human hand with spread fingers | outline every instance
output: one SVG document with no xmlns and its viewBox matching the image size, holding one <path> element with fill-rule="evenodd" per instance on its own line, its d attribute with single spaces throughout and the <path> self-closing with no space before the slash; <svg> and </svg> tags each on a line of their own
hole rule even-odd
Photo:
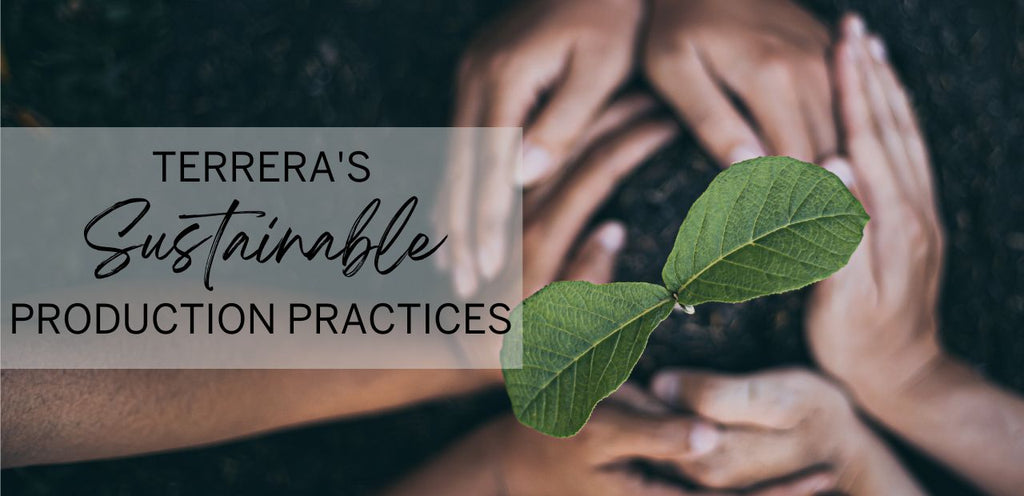
<svg viewBox="0 0 1024 496">
<path fill-rule="evenodd" d="M 1017 494 L 1024 485 L 1024 473 L 1019 469 L 1024 453 L 1024 400 L 993 384 L 944 350 L 940 342 L 938 308 L 945 248 L 943 229 L 937 210 L 937 196 L 926 144 L 905 91 L 888 61 L 882 40 L 867 33 L 862 19 L 850 15 L 843 21 L 843 36 L 834 51 L 845 155 L 823 163 L 843 178 L 871 215 L 860 245 L 845 268 L 816 286 L 808 306 L 806 328 L 812 351 L 820 366 L 846 385 L 862 409 L 893 432 L 993 494 Z"/>
</svg>

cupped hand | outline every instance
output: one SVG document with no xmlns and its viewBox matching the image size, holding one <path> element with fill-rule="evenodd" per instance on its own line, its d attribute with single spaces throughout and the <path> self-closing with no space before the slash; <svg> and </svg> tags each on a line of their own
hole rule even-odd
<svg viewBox="0 0 1024 496">
<path fill-rule="evenodd" d="M 690 455 L 680 461 L 680 467 L 687 477 L 705 486 L 715 488 L 743 488 L 819 470 L 832 476 L 833 485 L 818 487 L 817 491 L 838 491 L 855 496 L 880 494 L 899 495 L 923 494 L 882 442 L 859 420 L 843 392 L 820 376 L 803 369 L 782 369 L 749 375 L 738 376 L 691 370 L 669 370 L 659 373 L 652 382 L 652 390 L 656 396 L 674 408 L 692 413 L 715 428 L 705 430 L 698 442 L 690 440 Z"/>
<path fill-rule="evenodd" d="M 493 445 L 501 447 L 497 473 L 507 489 L 506 494 L 523 495 L 551 495 L 696 496 L 722 496 L 737 493 L 723 490 L 686 490 L 669 478 L 644 475 L 628 462 L 640 460 L 665 467 L 676 467 L 700 454 L 703 431 L 713 428 L 705 422 L 644 408 L 634 408 L 636 398 L 617 402 L 622 395 L 640 396 L 628 385 L 597 408 L 586 426 L 575 437 L 564 439 L 552 438 L 522 426 L 510 417 L 500 420 L 488 427 Z M 748 494 L 763 496 L 810 495 L 831 485 L 833 478 L 826 474 L 816 473 L 802 476 Z"/>
<path fill-rule="evenodd" d="M 786 155 L 809 162 L 835 152 L 836 141 L 827 55 L 832 42 L 829 30 L 812 15 L 790 0 L 652 0 L 650 24 L 643 50 L 644 69 L 653 86 L 675 109 L 714 158 L 723 166 L 762 155 Z"/>
<path fill-rule="evenodd" d="M 635 41 L 641 18 L 643 3 L 639 0 L 529 0 L 520 3 L 476 39 L 464 56 L 458 74 L 454 127 L 523 127 L 522 170 L 516 179 L 516 140 L 497 139 L 481 144 L 485 150 L 463 154 L 449 166 L 450 200 L 440 215 L 441 230 L 449 236 L 451 265 L 456 288 L 461 295 L 473 294 L 481 279 L 490 280 L 499 274 L 509 248 L 503 234 L 514 207 L 514 190 L 519 185 L 532 186 L 555 173 L 566 161 L 590 125 L 632 71 Z"/>
<path fill-rule="evenodd" d="M 859 395 L 864 385 L 884 383 L 896 388 L 908 383 L 941 353 L 937 340 L 937 310 L 944 251 L 943 230 L 937 214 L 933 180 L 926 147 L 905 92 L 885 56 L 885 48 L 877 37 L 866 35 L 863 22 L 854 16 L 844 20 L 843 38 L 836 47 L 835 63 L 846 156 L 823 164 L 844 179 L 872 216 L 864 231 L 863 240 L 846 267 L 816 286 L 809 304 L 806 326 L 812 351 L 821 366 L 848 384 Z"/>
</svg>

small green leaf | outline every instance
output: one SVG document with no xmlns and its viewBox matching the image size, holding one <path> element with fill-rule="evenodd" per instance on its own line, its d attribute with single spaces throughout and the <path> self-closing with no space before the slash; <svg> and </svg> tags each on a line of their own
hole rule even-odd
<svg viewBox="0 0 1024 496">
<path fill-rule="evenodd" d="M 521 322 L 521 334 L 513 333 L 506 335 L 501 352 L 506 385 L 516 417 L 523 423 L 551 436 L 566 437 L 576 434 L 587 421 L 597 403 L 617 389 L 628 377 L 644 349 L 650 334 L 657 325 L 667 317 L 675 303 L 666 288 L 646 283 L 614 283 L 597 285 L 585 282 L 570 281 L 553 283 L 526 299 L 512 312 L 512 329 L 518 329 Z M 521 368 L 510 368 L 518 365 L 521 352 Z"/>
<path fill-rule="evenodd" d="M 663 270 L 663 280 L 681 304 L 695 305 L 707 302 L 739 302 L 758 297 L 797 289 L 825 278 L 844 266 L 860 242 L 868 217 L 862 206 L 835 175 L 818 166 L 786 157 L 764 157 L 739 163 L 720 173 L 693 205 L 680 228 L 672 251 Z"/>
</svg>

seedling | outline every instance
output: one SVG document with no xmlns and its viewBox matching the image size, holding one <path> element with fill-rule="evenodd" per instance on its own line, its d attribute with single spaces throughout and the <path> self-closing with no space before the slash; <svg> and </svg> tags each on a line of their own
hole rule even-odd
<svg viewBox="0 0 1024 496">
<path fill-rule="evenodd" d="M 677 304 L 688 309 L 707 302 L 738 303 L 758 297 L 795 290 L 825 278 L 844 266 L 860 242 L 869 215 L 838 178 L 821 167 L 786 157 L 763 157 L 736 164 L 720 173 L 694 203 L 682 223 L 662 273 L 663 285 L 638 282 L 620 282 L 598 285 L 578 281 L 554 282 L 525 299 L 512 313 L 513 328 L 522 330 L 505 335 L 501 356 L 506 386 L 516 417 L 526 425 L 551 436 L 566 437 L 576 434 L 585 424 L 597 403 L 620 387 L 635 366 L 651 334 Z"/>
</svg>

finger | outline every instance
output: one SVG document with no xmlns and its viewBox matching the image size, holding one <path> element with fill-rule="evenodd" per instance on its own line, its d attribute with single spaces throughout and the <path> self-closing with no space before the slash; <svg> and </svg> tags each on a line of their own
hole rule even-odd
<svg viewBox="0 0 1024 496">
<path fill-rule="evenodd" d="M 475 254 L 481 277 L 492 280 L 499 272 L 505 258 L 508 221 L 515 203 L 515 194 L 518 188 L 515 176 L 518 165 L 515 158 L 520 151 L 518 145 L 520 133 L 512 128 L 523 126 L 531 109 L 535 105 L 541 81 L 524 75 L 515 78 L 506 74 L 492 80 L 488 88 L 489 93 L 484 111 L 483 123 L 484 127 L 501 129 L 489 129 L 484 135 L 484 154 L 477 168 L 484 171 L 476 200 L 475 231 L 476 235 Z"/>
<path fill-rule="evenodd" d="M 586 151 L 595 146 L 598 142 L 624 130 L 625 126 L 630 125 L 657 108 L 658 102 L 650 95 L 646 93 L 634 93 L 618 98 L 606 107 L 586 130 L 567 160 L 569 164 L 575 164 Z M 555 176 L 532 187 L 524 194 L 524 214 L 529 215 L 556 189 L 563 176 L 572 172 L 573 165 L 568 165 L 559 169 Z"/>
<path fill-rule="evenodd" d="M 608 222 L 597 228 L 582 245 L 579 252 L 566 269 L 563 279 L 568 280 L 586 281 L 597 284 L 603 284 L 611 281 L 613 277 L 614 266 L 617 255 L 625 243 L 626 229 L 623 224 L 616 222 Z"/>
<path fill-rule="evenodd" d="M 804 110 L 797 89 L 799 82 L 793 68 L 793 62 L 787 57 L 778 56 L 762 62 L 750 72 L 742 74 L 743 81 L 725 81 L 735 93 L 739 96 L 750 111 L 766 141 L 769 153 L 779 155 L 786 155 L 804 161 L 811 161 L 815 158 L 809 126 L 804 117 Z"/>
<path fill-rule="evenodd" d="M 904 192 L 909 192 L 913 186 L 909 174 L 908 156 L 899 133 L 886 92 L 877 71 L 877 60 L 880 56 L 877 52 L 877 48 L 870 41 L 872 37 L 861 35 L 856 41 L 854 46 L 858 55 L 857 62 L 863 85 L 866 90 L 867 98 L 877 134 L 887 154 L 888 173 L 898 185 L 899 189 Z"/>
<path fill-rule="evenodd" d="M 592 214 L 614 190 L 623 177 L 638 167 L 646 158 L 666 144 L 677 134 L 678 128 L 674 122 L 665 118 L 642 122 L 607 141 L 587 154 L 578 170 L 564 180 L 557 191 L 552 194 L 550 202 L 544 207 L 545 215 L 530 226 L 531 234 L 544 240 L 547 260 L 561 261 Z"/>
<path fill-rule="evenodd" d="M 928 199 L 929 205 L 934 204 L 934 178 L 930 167 L 926 145 L 905 89 L 897 77 L 887 58 L 887 51 L 880 39 L 875 39 L 876 46 L 873 50 L 879 56 L 878 71 L 882 85 L 885 90 L 894 118 L 908 156 L 908 170 L 913 174 L 913 180 L 918 192 Z"/>
<path fill-rule="evenodd" d="M 751 491 L 744 493 L 750 496 L 810 496 L 829 491 L 836 490 L 837 482 L 837 478 L 833 474 L 826 472 L 815 472 L 802 475 L 782 482 L 776 483 Z"/>
<path fill-rule="evenodd" d="M 674 64 L 658 64 L 660 73 L 651 76 L 658 91 L 679 114 L 706 149 L 722 166 L 765 155 L 764 149 L 754 131 L 737 110 L 729 98 L 708 71 L 693 43 L 687 43 Z"/>
<path fill-rule="evenodd" d="M 471 217 L 474 188 L 475 167 L 478 155 L 477 143 L 480 132 L 474 128 L 480 124 L 483 101 L 483 86 L 465 70 L 460 73 L 456 103 L 450 160 L 445 182 L 446 190 L 442 191 L 445 199 L 441 234 L 448 237 L 446 259 L 452 266 L 454 288 L 459 295 L 465 297 L 473 293 L 477 286 L 475 257 L 470 247 L 471 237 Z"/>
<path fill-rule="evenodd" d="M 616 99 L 603 109 L 592 123 L 587 127 L 570 155 L 570 160 L 578 158 L 587 150 L 595 146 L 602 138 L 621 130 L 625 126 L 652 112 L 658 108 L 658 102 L 651 94 L 644 92 L 633 92 Z"/>
<path fill-rule="evenodd" d="M 645 390 L 630 382 L 624 384 L 607 399 L 606 402 L 621 404 L 635 412 L 651 415 L 666 415 L 671 413 L 670 409 L 662 402 Z"/>
<path fill-rule="evenodd" d="M 748 487 L 766 481 L 780 479 L 827 462 L 834 447 L 831 436 L 821 437 L 802 429 L 778 430 L 726 426 L 719 429 L 717 441 L 712 450 L 698 456 L 691 456 L 678 462 L 682 472 L 702 486 L 716 488 L 729 488 Z M 846 433 L 828 433 L 838 437 Z"/>
<path fill-rule="evenodd" d="M 807 91 L 801 90 L 801 107 L 808 127 L 813 149 L 813 159 L 817 160 L 835 154 L 838 149 L 838 139 L 835 121 L 831 80 L 829 76 L 829 66 L 824 63 L 810 64 L 806 69 L 805 79 L 809 82 L 806 85 Z"/>
<path fill-rule="evenodd" d="M 839 91 L 839 105 L 842 119 L 845 147 L 857 175 L 859 189 L 862 193 L 862 200 L 871 212 L 876 205 L 890 204 L 900 198 L 894 179 L 888 170 L 887 157 L 876 133 L 866 93 L 862 83 L 857 61 L 856 44 L 850 37 L 845 37 L 836 47 L 836 78 Z"/>
<path fill-rule="evenodd" d="M 534 122 L 528 126 L 524 133 L 523 161 L 521 182 L 525 186 L 530 186 L 553 173 L 562 166 L 578 140 L 594 117 L 606 103 L 625 77 L 617 65 L 604 63 L 605 54 L 577 51 L 572 54 L 565 80 L 553 92 L 549 101 L 543 107 Z"/>
<path fill-rule="evenodd" d="M 768 372 L 745 376 L 720 374 L 702 371 L 673 369 L 658 373 L 652 381 L 652 390 L 655 395 L 671 406 L 690 411 L 721 424 L 749 425 L 775 429 L 788 429 L 793 427 L 805 417 L 810 379 L 808 375 L 789 371 Z"/>
<path fill-rule="evenodd" d="M 683 460 L 700 456 L 709 452 L 714 446 L 717 428 L 705 422 L 678 416 L 654 416 L 630 412 L 624 409 L 612 406 L 605 406 L 596 410 L 581 434 L 583 442 L 590 442 L 599 447 L 594 463 L 610 463 L 633 457 L 677 463 Z"/>
</svg>

